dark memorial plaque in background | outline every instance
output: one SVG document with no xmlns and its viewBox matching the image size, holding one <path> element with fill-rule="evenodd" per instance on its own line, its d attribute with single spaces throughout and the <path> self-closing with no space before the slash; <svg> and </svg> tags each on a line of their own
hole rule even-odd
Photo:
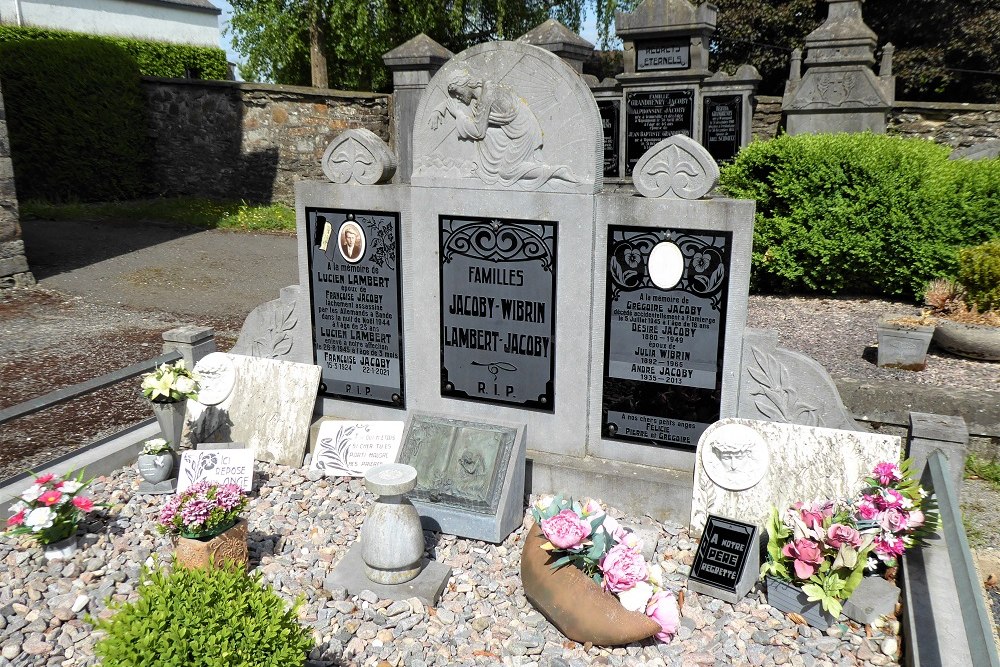
<svg viewBox="0 0 1000 667">
<path fill-rule="evenodd" d="M 653 41 L 641 41 L 636 43 L 636 72 L 688 69 L 690 58 L 690 40 L 655 40 Z"/>
<path fill-rule="evenodd" d="M 759 549 L 756 525 L 709 514 L 689 575 L 689 589 L 723 599 L 734 603 L 751 589 L 759 576 Z"/>
<path fill-rule="evenodd" d="M 604 176 L 610 178 L 616 178 L 620 176 L 619 130 L 620 126 L 620 100 L 599 100 L 597 104 L 601 116 L 604 142 Z"/>
<path fill-rule="evenodd" d="M 610 226 L 608 250 L 602 431 L 605 437 L 633 440 L 656 445 L 694 449 L 702 432 L 720 417 L 722 366 L 732 232 Z"/>
<path fill-rule="evenodd" d="M 674 91 L 650 91 L 629 93 L 626 97 L 626 137 L 625 141 L 626 163 L 626 176 L 631 175 L 636 164 L 645 152 L 660 141 L 673 135 L 680 134 L 691 137 L 693 132 L 694 91 L 690 90 L 676 90 Z"/>
<path fill-rule="evenodd" d="M 554 405 L 556 227 L 554 222 L 464 217 L 440 216 L 441 342 L 442 396 L 479 400 L 551 411 Z"/>
<path fill-rule="evenodd" d="M 399 250 L 399 213 L 306 208 L 306 221 L 309 244 L 310 293 L 315 361 L 322 369 L 320 393 L 335 397 L 383 403 L 404 408 L 404 398 L 401 290 L 398 266 Z"/>
<path fill-rule="evenodd" d="M 703 98 L 703 145 L 717 162 L 722 162 L 730 160 L 739 152 L 742 144 L 742 95 L 728 95 L 726 96 L 707 96 Z"/>
</svg>

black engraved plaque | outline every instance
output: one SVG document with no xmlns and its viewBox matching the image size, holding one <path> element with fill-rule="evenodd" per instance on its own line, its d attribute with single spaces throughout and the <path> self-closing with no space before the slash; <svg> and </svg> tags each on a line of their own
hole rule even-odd
<svg viewBox="0 0 1000 667">
<path fill-rule="evenodd" d="M 690 68 L 690 40 L 653 40 L 651 41 L 641 41 L 636 43 L 636 71 L 640 72 L 685 69 Z"/>
<path fill-rule="evenodd" d="M 703 145 L 717 162 L 724 162 L 732 159 L 740 150 L 742 143 L 742 108 L 743 104 L 741 95 L 728 95 L 724 96 L 704 96 L 703 101 Z"/>
<path fill-rule="evenodd" d="M 694 449 L 701 433 L 720 416 L 723 355 L 732 232 L 610 226 L 608 247 L 603 402 L 603 436 L 660 445 Z"/>
<path fill-rule="evenodd" d="M 485 401 L 548 410 L 554 409 L 556 227 L 554 222 L 451 216 L 440 216 L 441 354 L 443 396 Z"/>
<path fill-rule="evenodd" d="M 691 569 L 689 577 L 708 585 L 732 593 L 737 593 L 737 585 L 743 576 L 752 552 L 757 548 L 757 529 L 756 525 L 709 514 Z M 754 572 L 747 575 L 756 579 L 758 573 Z"/>
<path fill-rule="evenodd" d="M 306 208 L 306 221 L 309 244 L 310 294 L 315 362 L 322 368 L 320 393 L 328 396 L 381 403 L 403 408 L 404 400 L 401 289 L 398 264 L 400 219 L 398 213 L 332 209 Z"/>
<path fill-rule="evenodd" d="M 620 100 L 598 100 L 597 104 L 601 116 L 604 142 L 604 177 L 611 178 L 616 178 L 620 176 L 620 161 L 619 140 L 620 118 Z"/>
<path fill-rule="evenodd" d="M 680 134 L 691 137 L 693 132 L 694 90 L 675 90 L 673 91 L 649 91 L 628 93 L 626 97 L 626 137 L 625 141 L 626 161 L 626 176 L 630 176 L 636 164 L 645 152 L 660 141 L 673 135 Z"/>
</svg>

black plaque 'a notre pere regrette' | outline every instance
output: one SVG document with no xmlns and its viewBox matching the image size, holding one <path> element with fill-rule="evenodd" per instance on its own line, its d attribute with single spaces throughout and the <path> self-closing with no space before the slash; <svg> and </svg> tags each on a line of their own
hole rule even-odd
<svg viewBox="0 0 1000 667">
<path fill-rule="evenodd" d="M 625 142 L 626 176 L 631 175 L 637 162 L 647 150 L 664 139 L 677 134 L 683 134 L 691 138 L 693 131 L 694 109 L 694 90 L 675 90 L 673 91 L 644 91 L 628 93 L 626 97 L 626 138 Z"/>
<path fill-rule="evenodd" d="M 732 232 L 610 226 L 608 247 L 603 402 L 603 434 L 607 437 L 694 449 L 702 432 L 720 416 L 723 355 Z"/>
<path fill-rule="evenodd" d="M 742 144 L 741 138 L 742 126 L 742 108 L 743 104 L 741 95 L 728 95 L 726 96 L 704 96 L 703 101 L 703 139 L 702 144 L 715 160 L 721 162 L 731 160 L 739 151 Z"/>
<path fill-rule="evenodd" d="M 620 176 L 619 130 L 620 126 L 620 100 L 598 100 L 597 104 L 601 116 L 604 144 L 604 177 L 609 178 L 616 178 Z"/>
<path fill-rule="evenodd" d="M 404 407 L 401 288 L 398 268 L 400 222 L 399 213 L 306 208 L 306 216 L 309 239 L 309 264 L 315 360 L 322 370 L 320 392 L 329 396 L 369 401 Z"/>
<path fill-rule="evenodd" d="M 556 250 L 556 225 L 552 222 L 440 215 L 441 343 L 442 395 L 547 410 L 554 409 Z"/>
<path fill-rule="evenodd" d="M 696 590 L 713 594 L 711 589 L 741 597 L 751 588 L 758 577 L 759 558 L 756 525 L 709 514 L 688 578 L 704 585 Z"/>
</svg>

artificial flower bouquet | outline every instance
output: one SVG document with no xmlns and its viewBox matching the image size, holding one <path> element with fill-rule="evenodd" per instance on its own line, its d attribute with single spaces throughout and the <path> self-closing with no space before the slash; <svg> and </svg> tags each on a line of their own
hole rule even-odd
<svg viewBox="0 0 1000 667">
<path fill-rule="evenodd" d="M 75 477 L 58 478 L 50 473 L 36 476 L 33 485 L 23 492 L 11 508 L 13 514 L 7 520 L 7 534 L 28 535 L 41 545 L 46 546 L 73 536 L 82 517 L 93 510 L 95 506 L 93 500 L 82 493 L 90 481 L 83 481 L 82 472 Z"/>
<path fill-rule="evenodd" d="M 198 400 L 199 379 L 197 374 L 187 368 L 182 358 L 172 364 L 163 364 L 157 367 L 153 372 L 143 375 L 141 387 L 144 396 L 157 403 L 169 403 L 189 399 Z"/>
<path fill-rule="evenodd" d="M 911 470 L 912 460 L 905 460 L 901 464 L 882 462 L 876 465 L 866 482 L 868 486 L 854 502 L 855 517 L 860 528 L 874 534 L 872 555 L 887 567 L 894 567 L 907 548 L 920 544 L 937 529 L 938 515 L 936 502 L 913 476 Z M 868 565 L 874 570 L 878 564 L 874 561 Z"/>
<path fill-rule="evenodd" d="M 247 506 L 247 495 L 240 486 L 233 484 L 219 484 L 203 481 L 192 485 L 183 492 L 172 497 L 160 512 L 158 528 L 161 533 L 195 539 L 208 539 L 223 532 L 236 524 L 240 514 Z"/>
<path fill-rule="evenodd" d="M 605 590 L 615 595 L 625 609 L 646 614 L 660 625 L 661 630 L 656 636 L 660 641 L 668 642 L 676 632 L 679 625 L 679 609 L 673 593 L 664 587 L 660 565 L 647 565 L 641 554 L 642 542 L 636 534 L 607 515 L 600 502 L 590 499 L 580 502 L 560 496 L 543 496 L 530 508 L 535 521 L 548 541 L 541 548 L 559 557 L 552 564 L 553 569 L 571 564 L 583 571 Z"/>
<path fill-rule="evenodd" d="M 172 452 L 172 449 L 169 441 L 163 438 L 153 438 L 145 441 L 143 445 L 142 455 L 160 455 Z"/>
</svg>

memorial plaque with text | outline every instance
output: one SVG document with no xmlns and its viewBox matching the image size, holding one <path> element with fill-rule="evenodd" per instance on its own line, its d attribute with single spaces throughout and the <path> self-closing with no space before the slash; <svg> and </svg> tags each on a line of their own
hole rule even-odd
<svg viewBox="0 0 1000 667">
<path fill-rule="evenodd" d="M 554 407 L 556 227 L 554 222 L 448 216 L 440 216 L 441 341 L 442 395 L 549 410 Z"/>
<path fill-rule="evenodd" d="M 709 514 L 689 575 L 689 583 L 698 582 L 693 590 L 734 602 L 750 590 L 758 578 L 759 550 L 756 525 Z"/>
<path fill-rule="evenodd" d="M 742 108 L 743 104 L 741 95 L 729 95 L 725 96 L 704 96 L 703 101 L 703 145 L 717 162 L 722 162 L 730 160 L 739 152 L 742 144 Z"/>
<path fill-rule="evenodd" d="M 322 370 L 320 393 L 328 396 L 381 403 L 404 408 L 404 394 L 401 289 L 398 267 L 400 222 L 398 213 L 324 209 L 306 209 L 310 253 L 309 264 L 315 360 Z"/>
<path fill-rule="evenodd" d="M 605 353 L 603 399 L 603 434 L 607 437 L 633 440 L 656 445 L 694 449 L 702 432 L 720 417 L 722 367 L 732 232 L 616 226 L 609 227 L 605 329 Z"/>
<path fill-rule="evenodd" d="M 625 141 L 626 163 L 626 176 L 631 175 L 636 164 L 647 150 L 665 138 L 679 134 L 691 137 L 693 132 L 694 108 L 694 92 L 690 90 L 677 90 L 673 91 L 649 91 L 629 93 L 626 98 L 626 137 Z"/>
<path fill-rule="evenodd" d="M 690 40 L 656 40 L 637 42 L 635 47 L 636 51 L 636 72 L 688 69 L 690 65 Z"/>
<path fill-rule="evenodd" d="M 610 178 L 616 178 L 620 176 L 619 130 L 620 126 L 620 100 L 598 100 L 597 104 L 601 117 L 604 142 L 604 176 Z"/>
</svg>

